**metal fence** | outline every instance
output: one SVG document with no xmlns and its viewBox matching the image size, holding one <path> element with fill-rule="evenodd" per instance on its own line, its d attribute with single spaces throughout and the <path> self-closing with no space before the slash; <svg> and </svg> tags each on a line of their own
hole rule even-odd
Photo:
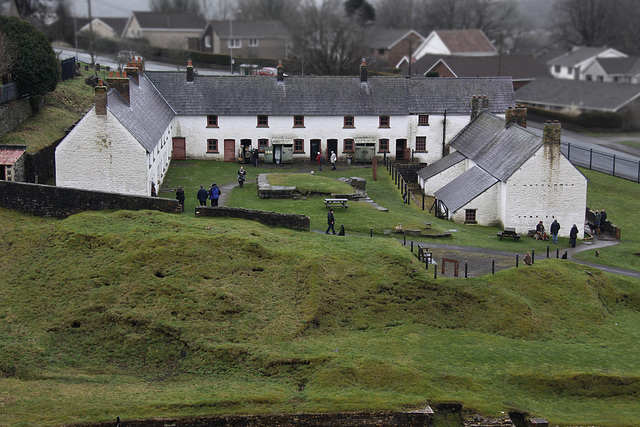
<svg viewBox="0 0 640 427">
<path fill-rule="evenodd" d="M 12 82 L 4 85 L 0 85 L 0 104 L 2 104 L 18 98 L 18 92 L 16 82 Z"/>
<path fill-rule="evenodd" d="M 577 146 L 570 143 L 561 143 L 561 150 L 574 165 L 584 167 L 596 171 L 638 182 L 640 182 L 640 161 L 627 158 Z"/>
</svg>

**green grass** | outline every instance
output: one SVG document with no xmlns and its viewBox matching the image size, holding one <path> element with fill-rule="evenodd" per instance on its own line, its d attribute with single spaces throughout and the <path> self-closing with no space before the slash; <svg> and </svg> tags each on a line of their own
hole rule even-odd
<svg viewBox="0 0 640 427">
<path fill-rule="evenodd" d="M 44 107 L 38 112 L 9 133 L 0 138 L 0 144 L 19 145 L 26 145 L 29 153 L 37 152 L 41 149 L 62 138 L 66 135 L 64 131 L 79 120 L 93 105 L 93 88 L 85 84 L 83 76 L 79 76 L 64 82 L 60 82 L 54 92 L 48 93 L 44 96 Z"/>
<path fill-rule="evenodd" d="M 600 256 L 595 259 L 595 249 L 576 254 L 576 259 L 627 269 L 640 270 L 640 255 L 636 255 L 640 252 L 640 225 L 634 212 L 640 212 L 640 198 L 636 196 L 640 193 L 640 184 L 635 182 L 614 177 L 601 173 L 584 169 L 580 170 L 589 178 L 587 204 L 592 210 L 605 208 L 609 220 L 621 229 L 621 238 L 618 245 L 599 249 Z"/>
<path fill-rule="evenodd" d="M 139 418 L 228 414 L 317 412 L 413 409 L 440 402 L 460 401 L 467 409 L 491 415 L 514 409 L 545 417 L 555 424 L 635 425 L 640 408 L 637 396 L 640 385 L 640 281 L 601 273 L 596 269 L 552 259 L 537 262 L 534 266 L 471 279 L 434 279 L 405 247 L 390 239 L 352 236 L 346 239 L 268 227 L 240 220 L 203 218 L 146 211 L 86 212 L 63 220 L 41 219 L 0 209 L 0 269 L 4 272 L 0 290 L 0 425 L 51 425 Z"/>
</svg>

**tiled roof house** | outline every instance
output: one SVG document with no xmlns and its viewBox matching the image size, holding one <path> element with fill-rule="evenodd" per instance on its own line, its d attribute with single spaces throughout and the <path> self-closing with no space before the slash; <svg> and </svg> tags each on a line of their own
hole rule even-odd
<svg viewBox="0 0 640 427">
<path fill-rule="evenodd" d="M 443 55 L 448 56 L 478 56 L 497 55 L 498 51 L 490 40 L 486 36 L 482 30 L 474 29 L 468 29 L 466 30 L 435 30 L 431 32 L 423 42 L 416 50 L 414 56 L 416 60 L 427 54 Z"/>
<path fill-rule="evenodd" d="M 148 40 L 151 45 L 166 48 L 183 49 L 188 47 L 190 40 L 197 40 L 206 25 L 206 20 L 202 17 L 196 14 L 168 14 L 152 12 L 134 11 L 129 18 L 122 33 L 122 37 L 127 38 L 144 38 Z"/>
</svg>

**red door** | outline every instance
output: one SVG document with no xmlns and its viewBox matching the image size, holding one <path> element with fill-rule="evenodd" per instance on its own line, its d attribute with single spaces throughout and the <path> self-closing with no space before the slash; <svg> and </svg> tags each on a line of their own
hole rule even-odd
<svg viewBox="0 0 640 427">
<path fill-rule="evenodd" d="M 186 160 L 186 142 L 185 138 L 174 137 L 172 140 L 173 144 L 172 159 L 177 160 Z"/>
<path fill-rule="evenodd" d="M 228 139 L 224 140 L 224 161 L 228 161 L 232 162 L 235 161 L 235 140 L 231 139 Z"/>
</svg>

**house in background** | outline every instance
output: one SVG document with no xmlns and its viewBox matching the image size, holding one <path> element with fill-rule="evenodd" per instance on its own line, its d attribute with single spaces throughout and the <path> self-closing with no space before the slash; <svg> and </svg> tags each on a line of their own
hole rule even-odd
<svg viewBox="0 0 640 427">
<path fill-rule="evenodd" d="M 234 57 L 283 58 L 288 58 L 292 47 L 292 36 L 281 21 L 226 21 L 210 21 L 206 23 L 199 37 L 199 51 L 219 54 L 228 54 L 232 53 Z"/>
<path fill-rule="evenodd" d="M 169 166 L 172 150 L 172 138 L 175 131 L 172 125 L 172 119 L 176 115 L 142 71 L 142 62 L 126 68 L 127 77 L 121 77 L 118 72 L 107 79 L 110 89 L 102 85 L 96 86 L 96 104 L 77 124 L 58 146 L 55 153 L 56 181 L 57 186 L 135 195 L 150 196 L 153 183 L 158 190 Z"/>
<path fill-rule="evenodd" d="M 0 180 L 14 181 L 19 182 L 26 182 L 26 172 L 25 168 L 26 158 L 26 146 L 18 145 L 0 145 Z"/>
<path fill-rule="evenodd" d="M 455 56 L 424 55 L 421 59 L 415 62 L 411 68 L 412 76 L 421 75 L 426 76 L 436 72 L 439 77 L 490 77 L 511 76 L 515 90 L 538 78 L 551 77 L 547 67 L 531 55 L 514 55 L 469 57 Z M 408 75 L 408 70 L 406 66 L 400 75 Z"/>
<path fill-rule="evenodd" d="M 89 18 L 76 18 L 77 34 L 93 31 L 94 36 L 106 38 L 120 38 L 128 21 L 128 18 L 111 17 L 94 17 L 89 24 Z"/>
<path fill-rule="evenodd" d="M 601 82 L 569 80 L 548 78 L 535 80 L 515 92 L 516 101 L 520 104 L 555 111 L 594 112 L 605 112 L 618 114 L 622 121 L 622 130 L 631 131 L 640 129 L 640 85 L 607 83 Z"/>
<path fill-rule="evenodd" d="M 592 63 L 596 58 L 623 58 L 628 56 L 621 52 L 611 48 L 601 47 L 574 47 L 571 51 L 567 52 L 548 61 L 547 65 L 553 77 L 559 79 L 586 80 L 585 71 L 586 67 Z"/>
<path fill-rule="evenodd" d="M 584 224 L 587 189 L 587 179 L 560 151 L 561 128 L 559 123 L 545 123 L 543 138 L 526 129 L 526 108 L 510 108 L 502 118 L 482 110 L 486 109 L 486 98 L 473 98 L 472 122 L 451 141 L 452 153 L 418 171 L 419 183 L 424 192 L 435 197 L 435 214 L 439 217 L 450 219 L 460 223 L 513 227 L 519 232 L 525 233 L 534 228 L 540 220 L 548 227 L 555 218 L 562 226 L 559 235 L 568 237 L 571 226 L 576 224 L 580 232 L 584 232 Z"/>
<path fill-rule="evenodd" d="M 197 76 L 191 63 L 185 72 L 140 72 L 128 66 L 127 77 L 108 79 L 110 88 L 103 103 L 103 87 L 96 90 L 96 106 L 74 128 L 56 149 L 56 185 L 85 189 L 96 189 L 128 194 L 149 195 L 151 182 L 161 184 L 170 159 L 200 159 L 235 161 L 253 148 L 258 150 L 263 161 L 276 163 L 313 161 L 320 151 L 327 159 L 334 150 L 341 161 L 369 162 L 376 156 L 427 164 L 447 154 L 449 140 L 469 123 L 470 99 L 473 94 L 485 93 L 495 100 L 491 111 L 501 115 L 514 102 L 511 78 L 411 79 L 392 77 L 368 77 L 366 65 L 361 66 L 361 76 L 285 76 L 280 66 L 277 76 Z"/>
<path fill-rule="evenodd" d="M 169 14 L 139 11 L 133 11 L 126 24 L 122 33 L 123 38 L 146 38 L 152 46 L 176 49 L 187 49 L 190 42 L 197 41 L 206 24 L 206 20 L 198 14 Z"/>
<path fill-rule="evenodd" d="M 430 33 L 419 47 L 415 50 L 414 57 L 417 60 L 428 54 L 450 56 L 486 56 L 497 55 L 498 51 L 490 40 L 486 36 L 482 30 L 474 29 L 466 30 L 435 30 Z"/>
<path fill-rule="evenodd" d="M 413 53 L 421 44 L 424 40 L 424 37 L 414 30 L 408 29 L 373 28 L 367 40 L 368 47 L 370 48 L 370 57 L 384 65 L 396 68 L 403 58 L 414 57 Z"/>
<path fill-rule="evenodd" d="M 589 65 L 585 66 L 584 71 L 585 80 L 592 81 L 608 82 L 634 84 L 640 84 L 640 57 L 626 57 L 624 58 L 595 58 Z"/>
</svg>

